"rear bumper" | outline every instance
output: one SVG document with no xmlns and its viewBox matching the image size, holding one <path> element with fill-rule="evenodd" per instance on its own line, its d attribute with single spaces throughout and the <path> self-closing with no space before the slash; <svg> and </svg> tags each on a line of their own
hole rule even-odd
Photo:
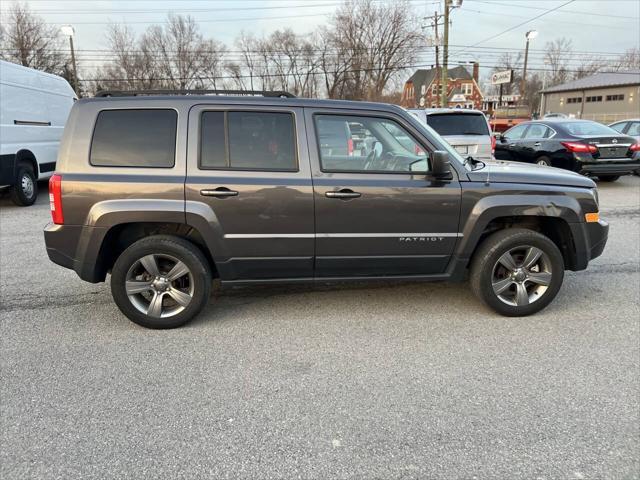
<svg viewBox="0 0 640 480">
<path fill-rule="evenodd" d="M 580 173 L 586 175 L 597 176 L 598 174 L 615 175 L 625 175 L 634 173 L 640 171 L 640 161 L 633 161 L 629 162 L 612 162 L 590 163 L 583 163 L 581 166 Z"/>
<path fill-rule="evenodd" d="M 98 253 L 101 244 L 101 240 L 104 235 L 104 229 L 77 225 L 58 225 L 51 223 L 44 228 L 44 236 L 47 253 L 51 261 L 61 266 L 75 271 L 81 279 L 93 283 L 104 281 L 105 277 Z"/>
</svg>

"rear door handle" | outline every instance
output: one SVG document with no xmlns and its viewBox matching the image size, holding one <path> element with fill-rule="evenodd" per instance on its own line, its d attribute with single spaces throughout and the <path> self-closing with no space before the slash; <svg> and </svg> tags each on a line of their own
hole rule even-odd
<svg viewBox="0 0 640 480">
<path fill-rule="evenodd" d="M 509 143 L 509 147 L 514 147 L 517 145 L 514 143 L 510 144 Z"/>
<path fill-rule="evenodd" d="M 225 187 L 219 187 L 215 189 L 204 189 L 199 191 L 202 196 L 217 197 L 222 198 L 226 197 L 237 196 L 239 191 L 234 191 L 229 189 Z"/>
<path fill-rule="evenodd" d="M 356 198 L 361 197 L 361 193 L 353 191 L 349 189 L 343 189 L 339 191 L 329 191 L 325 193 L 325 196 L 329 198 L 347 199 L 352 198 Z"/>
<path fill-rule="evenodd" d="M 535 142 L 533 146 L 536 147 L 540 147 L 541 145 L 541 143 L 539 142 Z"/>
</svg>

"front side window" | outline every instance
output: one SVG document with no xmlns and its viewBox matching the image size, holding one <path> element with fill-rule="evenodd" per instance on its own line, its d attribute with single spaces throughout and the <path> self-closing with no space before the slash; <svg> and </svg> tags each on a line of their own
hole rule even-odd
<svg viewBox="0 0 640 480">
<path fill-rule="evenodd" d="M 518 125 L 514 127 L 513 127 L 504 133 L 504 137 L 508 138 L 510 140 L 516 140 L 522 138 L 523 135 L 528 125 L 524 124 L 522 125 Z"/>
<path fill-rule="evenodd" d="M 622 122 L 609 126 L 618 132 L 622 133 L 624 130 L 627 124 L 627 122 Z"/>
<path fill-rule="evenodd" d="M 640 136 L 640 122 L 631 122 L 631 124 L 629 128 L 626 133 L 627 135 L 634 136 Z"/>
<path fill-rule="evenodd" d="M 376 117 L 318 114 L 314 118 L 322 170 L 330 172 L 379 173 L 390 172 L 397 173 L 428 172 L 428 155 L 419 143 L 398 123 L 389 119 Z"/>
<path fill-rule="evenodd" d="M 104 110 L 99 113 L 95 125 L 89 159 L 91 166 L 127 167 L 169 168 L 174 166 L 175 160 L 177 111 L 168 109 L 141 109 L 139 110 Z"/>
<path fill-rule="evenodd" d="M 273 112 L 223 111 L 208 111 L 202 113 L 201 120 L 200 153 L 200 169 L 259 170 L 290 171 L 297 170 L 296 139 L 293 115 L 289 113 Z"/>
</svg>

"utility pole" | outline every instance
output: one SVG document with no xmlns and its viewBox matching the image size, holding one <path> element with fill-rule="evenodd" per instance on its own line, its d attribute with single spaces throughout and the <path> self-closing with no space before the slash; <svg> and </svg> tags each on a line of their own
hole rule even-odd
<svg viewBox="0 0 640 480">
<path fill-rule="evenodd" d="M 442 86 L 441 99 L 440 103 L 442 108 L 447 107 L 447 94 L 448 72 L 448 49 L 449 27 L 449 0 L 444 0 L 444 26 L 443 49 L 443 64 L 441 77 L 442 79 Z"/>
<path fill-rule="evenodd" d="M 435 94 L 437 103 L 440 104 L 440 75 L 439 48 L 440 40 L 438 31 L 438 27 L 443 16 L 436 11 L 433 16 L 424 18 L 432 20 L 432 22 L 428 27 L 434 28 L 434 37 L 435 57 L 436 73 L 435 77 L 436 85 Z"/>
<path fill-rule="evenodd" d="M 78 97 L 80 96 L 79 87 L 79 82 L 77 72 L 77 67 L 75 55 L 73 39 L 74 33 L 74 28 L 70 25 L 65 25 L 61 27 L 61 32 L 69 37 L 70 47 L 74 80 L 74 88 L 75 92 Z"/>
<path fill-rule="evenodd" d="M 450 13 L 452 9 L 461 7 L 462 3 L 462 0 L 444 0 L 444 11 L 443 15 L 444 19 L 443 52 L 442 83 L 441 107 L 447 107 L 448 77 L 448 59 L 449 53 L 448 49 L 449 45 L 449 39 Z"/>
<path fill-rule="evenodd" d="M 526 42 L 524 62 L 523 75 L 521 81 L 520 92 L 522 101 L 525 101 L 526 85 L 526 79 L 528 58 L 529 42 L 537 36 L 538 32 L 535 30 L 531 30 L 526 33 Z"/>
</svg>

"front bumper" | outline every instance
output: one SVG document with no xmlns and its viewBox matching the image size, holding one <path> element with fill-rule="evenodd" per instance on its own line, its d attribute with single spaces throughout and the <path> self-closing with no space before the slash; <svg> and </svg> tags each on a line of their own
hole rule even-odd
<svg viewBox="0 0 640 480">
<path fill-rule="evenodd" d="M 603 252 L 608 238 L 609 226 L 607 222 L 601 220 L 593 223 L 582 222 L 569 224 L 573 239 L 574 258 L 570 269 L 576 271 L 582 270 L 586 269 L 590 261 L 600 256 Z"/>
</svg>

